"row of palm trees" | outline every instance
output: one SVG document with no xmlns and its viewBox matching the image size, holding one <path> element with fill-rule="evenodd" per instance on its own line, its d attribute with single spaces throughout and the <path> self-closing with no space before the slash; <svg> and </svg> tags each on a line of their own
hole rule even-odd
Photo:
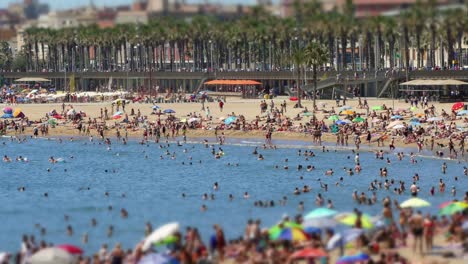
<svg viewBox="0 0 468 264">
<path fill-rule="evenodd" d="M 341 13 L 335 10 L 325 13 L 321 11 L 318 1 L 312 1 L 307 4 L 297 4 L 294 18 L 279 18 L 268 13 L 260 7 L 253 8 L 251 13 L 232 21 L 224 21 L 208 16 L 193 17 L 190 21 L 165 17 L 153 20 L 146 24 L 128 24 L 118 25 L 113 28 L 100 29 L 96 25 L 56 30 L 40 28 L 30 28 L 25 31 L 25 46 L 22 54 L 26 55 L 28 71 L 122 71 L 176 71 L 257 70 L 266 71 L 294 69 L 294 52 L 299 49 L 303 49 L 313 42 L 325 45 L 328 60 L 317 67 L 325 66 L 338 70 L 380 69 L 391 67 L 411 67 L 436 66 L 436 57 L 447 67 L 454 66 L 462 53 L 463 36 L 468 34 L 468 8 L 455 9 L 442 11 L 438 9 L 435 0 L 420 1 L 397 16 L 381 16 L 358 19 L 354 15 L 354 8 L 350 0 Z M 417 55 L 415 65 L 410 59 L 410 50 L 415 50 Z M 446 50 L 440 53 L 436 50 Z"/>
</svg>

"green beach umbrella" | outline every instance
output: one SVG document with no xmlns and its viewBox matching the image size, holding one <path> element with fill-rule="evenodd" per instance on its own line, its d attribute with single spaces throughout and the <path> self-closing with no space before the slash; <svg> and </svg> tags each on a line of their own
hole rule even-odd
<svg viewBox="0 0 468 264">
<path fill-rule="evenodd" d="M 405 208 L 406 208 L 413 207 L 411 208 L 420 207 L 425 207 L 430 206 L 430 203 L 422 199 L 415 197 L 414 197 L 407 200 L 400 204 L 400 207 Z"/>
<path fill-rule="evenodd" d="M 468 208 L 468 203 L 462 202 L 452 202 L 444 207 L 439 211 L 439 215 L 452 215 L 458 212 L 461 212 Z"/>
<path fill-rule="evenodd" d="M 280 224 L 274 226 L 269 229 L 268 232 L 271 239 L 274 239 L 278 237 L 283 229 L 288 228 L 294 228 L 303 229 L 303 226 L 295 222 L 289 221 L 287 221 Z"/>
<path fill-rule="evenodd" d="M 329 117 L 328 120 L 335 121 L 339 120 L 339 117 L 337 115 L 333 115 Z"/>
<path fill-rule="evenodd" d="M 374 106 L 373 105 L 372 110 L 383 110 L 383 107 L 381 106 Z"/>
<path fill-rule="evenodd" d="M 365 120 L 365 119 L 359 116 L 355 118 L 351 121 L 356 122 L 364 122 Z"/>
<path fill-rule="evenodd" d="M 311 116 L 314 114 L 311 112 L 306 112 L 302 114 L 304 115 L 302 116 L 308 116 L 306 117 Z"/>
</svg>

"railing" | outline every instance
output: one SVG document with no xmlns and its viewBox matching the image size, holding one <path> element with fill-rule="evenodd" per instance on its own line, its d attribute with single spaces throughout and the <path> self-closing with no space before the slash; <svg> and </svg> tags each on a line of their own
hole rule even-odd
<svg viewBox="0 0 468 264">
<path fill-rule="evenodd" d="M 153 71 L 151 74 L 151 79 L 178 79 L 193 80 L 205 78 L 210 79 L 242 79 L 265 80 L 296 80 L 297 73 L 290 71 L 282 71 L 262 72 L 258 71 L 220 72 L 213 73 L 193 72 L 165 72 Z M 408 79 L 449 79 L 468 80 L 468 71 L 464 70 L 449 70 L 435 71 L 420 70 L 408 72 Z M 115 79 L 137 78 L 142 79 L 150 79 L 150 73 L 148 72 L 78 72 L 74 73 L 66 72 L 67 76 L 74 74 L 76 78 L 91 79 L 107 79 L 111 77 Z M 26 76 L 31 77 L 40 77 L 52 79 L 59 79 L 65 77 L 65 72 L 4 72 L 0 74 L 7 79 L 18 79 Z M 330 79 L 339 73 L 343 79 L 348 78 L 350 82 L 354 82 L 354 71 L 346 71 L 342 72 L 330 71 L 322 71 L 317 74 L 317 78 L 322 78 L 327 75 Z M 365 73 L 367 77 L 364 80 L 375 81 L 375 72 L 362 72 L 358 72 L 359 76 L 358 80 L 363 80 L 362 77 Z M 313 81 L 313 76 L 312 72 L 307 71 L 305 79 L 309 81 Z M 385 71 L 378 71 L 378 80 L 385 79 Z M 397 76 L 406 77 L 406 72 L 400 70 Z"/>
</svg>

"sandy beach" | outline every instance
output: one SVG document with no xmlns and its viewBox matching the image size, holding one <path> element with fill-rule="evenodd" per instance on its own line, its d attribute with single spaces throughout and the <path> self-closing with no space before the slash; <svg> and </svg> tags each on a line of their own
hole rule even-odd
<svg viewBox="0 0 468 264">
<path fill-rule="evenodd" d="M 210 109 L 211 120 L 204 121 L 205 129 L 187 130 L 187 137 L 203 138 L 214 137 L 214 128 L 222 123 L 221 119 L 231 115 L 244 115 L 247 121 L 253 121 L 258 116 L 262 116 L 260 109 L 260 99 L 243 99 L 236 97 L 227 97 L 222 113 L 217 102 L 208 102 L 204 105 Z M 53 110 L 61 112 L 62 104 L 53 103 L 49 104 L 23 104 L 10 107 L 15 108 L 20 108 L 29 119 L 38 122 L 46 120 L 46 114 Z M 297 126 L 309 121 L 311 117 L 306 117 L 301 115 L 305 110 L 312 111 L 313 105 L 311 100 L 303 100 L 303 108 L 293 108 L 295 102 L 289 101 L 287 97 L 280 97 L 272 100 L 277 107 L 286 100 L 287 106 L 287 111 L 284 115 L 291 118 L 301 116 L 302 120 L 293 120 L 293 125 Z M 71 104 L 76 111 L 82 111 L 86 113 L 85 122 L 89 118 L 99 118 L 101 109 L 107 108 L 110 116 L 117 110 L 109 101 L 99 103 L 77 103 L 65 104 L 68 110 Z M 176 111 L 174 115 L 182 120 L 192 113 L 201 114 L 205 119 L 205 114 L 200 103 L 162 103 L 157 105 L 162 109 L 172 109 Z M 410 104 L 403 101 L 386 99 L 362 98 L 362 100 L 367 99 L 370 108 L 383 105 L 395 109 L 410 109 Z M 333 124 L 326 118 L 332 114 L 323 113 L 322 109 L 328 111 L 334 108 L 337 113 L 341 105 L 336 107 L 336 102 L 331 100 L 318 100 L 317 105 L 319 109 L 315 114 L 318 120 L 325 120 L 325 124 Z M 273 132 L 272 139 L 279 139 L 307 141 L 313 142 L 310 134 L 287 131 Z M 245 131 L 235 130 L 222 130 L 227 137 L 265 139 L 265 132 L 257 130 Z M 126 108 L 126 113 L 130 113 L 132 108 L 136 114 L 139 110 L 143 116 L 148 116 L 149 121 L 154 121 L 159 117 L 151 113 L 153 104 L 137 103 L 130 103 Z M 58 126 L 49 130 L 49 136 L 68 136 L 79 135 L 73 124 L 60 122 Z M 347 100 L 346 105 L 351 107 L 359 116 L 366 117 L 366 109 L 358 108 L 358 99 Z M 451 112 L 452 103 L 429 102 L 429 106 L 434 105 L 436 109 L 436 113 L 440 113 L 443 108 L 447 113 Z M 395 146 L 416 147 L 416 143 L 403 142 L 403 138 L 395 137 Z M 324 133 L 321 140 L 331 144 L 336 143 L 336 136 L 330 133 Z M 143 129 L 128 130 L 129 137 L 142 137 Z M 412 112 L 412 116 L 424 113 L 424 109 L 419 108 Z M 106 132 L 106 136 L 115 137 L 115 132 L 111 129 Z M 122 120 L 106 120 L 107 125 L 111 125 Z M 454 122 L 458 125 L 464 125 L 461 116 Z M 411 115 L 407 113 L 403 122 L 409 122 Z M 448 139 L 438 139 L 437 142 L 446 143 Z M 33 128 L 26 128 L 26 133 L 30 133 Z M 368 146 L 378 146 L 375 141 Z M 266 100 L 270 106 L 271 100 Z M 165 119 L 164 114 L 160 119 Z M 372 131 L 373 123 L 370 123 Z M 388 137 L 386 141 L 388 146 Z M 376 111 L 379 113 L 384 111 Z"/>
</svg>

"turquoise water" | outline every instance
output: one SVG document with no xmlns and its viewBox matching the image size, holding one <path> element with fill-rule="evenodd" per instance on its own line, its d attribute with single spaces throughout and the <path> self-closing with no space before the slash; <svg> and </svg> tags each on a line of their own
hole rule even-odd
<svg viewBox="0 0 468 264">
<path fill-rule="evenodd" d="M 379 174 L 379 168 L 388 167 L 389 179 L 395 179 L 397 188 L 399 180 L 404 180 L 408 191 L 414 173 L 420 173 L 421 197 L 436 205 L 453 198 L 450 193 L 451 185 L 457 185 L 457 198 L 462 200 L 464 191 L 468 189 L 463 171 L 464 163 L 419 156 L 417 164 L 411 164 L 408 157 L 399 162 L 394 153 L 386 155 L 393 161 L 389 166 L 385 160 L 376 160 L 374 154 L 368 151 L 361 152 L 362 173 L 349 176 L 343 171 L 343 167 L 354 167 L 354 155 L 349 150 L 333 151 L 322 153 L 321 149 L 313 149 L 317 156 L 305 161 L 305 157 L 297 155 L 297 148 L 292 146 L 271 150 L 258 149 L 266 160 L 258 161 L 252 153 L 254 145 L 263 143 L 257 140 L 231 140 L 228 145 L 221 146 L 226 154 L 220 159 L 214 159 L 210 149 L 199 143 L 191 143 L 181 146 L 171 143 L 169 149 L 160 149 L 158 144 L 141 145 L 132 140 L 127 146 L 113 142 L 111 150 L 97 142 L 91 143 L 85 139 L 59 142 L 58 140 L 32 139 L 19 143 L 3 138 L 0 142 L 0 154 L 14 158 L 21 155 L 28 158 L 29 162 L 0 163 L 2 184 L 0 184 L 0 251 L 18 251 L 22 234 L 34 234 L 37 241 L 43 240 L 57 244 L 70 243 L 83 247 L 88 255 L 97 251 L 103 242 L 113 246 L 115 242 L 122 242 L 125 248 L 131 248 L 143 238 L 145 221 L 150 221 L 154 227 L 170 221 L 178 221 L 183 226 L 197 226 L 206 240 L 212 233 L 212 224 L 222 224 L 228 238 L 236 238 L 242 235 L 246 221 L 250 218 L 261 218 L 263 226 L 274 225 L 284 213 L 294 217 L 298 212 L 298 203 L 304 200 L 306 212 L 316 207 L 314 201 L 318 191 L 327 199 L 332 199 L 337 210 L 349 211 L 358 206 L 351 198 L 352 190 L 364 191 L 370 197 L 369 182 L 375 179 L 383 181 Z M 446 193 L 429 197 L 429 188 L 437 185 L 439 178 L 443 178 L 447 186 Z M 403 201 L 410 197 L 408 192 L 399 196 L 383 189 L 376 192 L 379 200 L 387 196 Z M 365 213 L 378 214 L 382 210 L 380 204 L 371 206 L 363 205 L 358 207 Z M 256 200 L 275 200 L 275 207 L 262 208 L 253 206 Z M 296 186 L 301 188 L 308 184 L 313 190 L 309 193 L 295 196 L 291 194 Z M 64 162 L 52 164 L 47 161 L 50 156 L 64 158 Z M 215 200 L 202 201 L 202 193 L 215 194 Z M 286 141 L 282 143 L 304 148 L 307 143 Z M 444 176 L 440 170 L 443 162 L 448 163 L 448 173 Z M 120 208 L 125 208 L 129 214 L 127 220 L 120 217 Z M 74 232 L 73 236 L 66 236 L 66 225 L 72 225 Z M 335 176 L 323 176 L 328 168 L 335 168 Z M 109 224 L 114 226 L 113 236 L 108 238 L 106 234 Z M 330 187 L 327 192 L 320 188 L 319 178 Z M 280 206 L 277 201 L 287 195 L 288 200 L 285 206 Z M 335 184 L 341 176 L 345 178 L 343 186 L 337 188 Z M 310 172 L 304 171 L 307 164 L 315 166 L 317 170 Z M 84 232 L 89 235 L 88 244 L 81 243 Z M 175 160 L 165 155 L 166 151 L 177 153 Z M 285 157 L 289 159 L 289 170 L 283 170 Z M 46 228 L 46 234 L 42 236 L 36 224 Z M 219 191 L 213 190 L 213 182 L 219 182 Z M 97 227 L 91 227 L 91 218 L 97 219 Z M 202 204 L 206 204 L 208 210 L 204 212 L 199 211 Z M 422 210 L 436 213 L 436 206 Z M 250 199 L 243 199 L 242 194 L 247 191 L 250 195 Z M 304 170 L 296 171 L 297 164 L 303 165 Z M 24 192 L 17 191 L 20 186 L 27 188 Z M 234 195 L 233 202 L 228 199 L 229 193 Z M 70 217 L 67 223 L 64 219 L 65 214 Z M 228 167 L 227 163 L 240 164 Z M 454 176 L 460 179 L 455 183 Z M 111 204 L 113 210 L 107 210 Z"/>
</svg>

